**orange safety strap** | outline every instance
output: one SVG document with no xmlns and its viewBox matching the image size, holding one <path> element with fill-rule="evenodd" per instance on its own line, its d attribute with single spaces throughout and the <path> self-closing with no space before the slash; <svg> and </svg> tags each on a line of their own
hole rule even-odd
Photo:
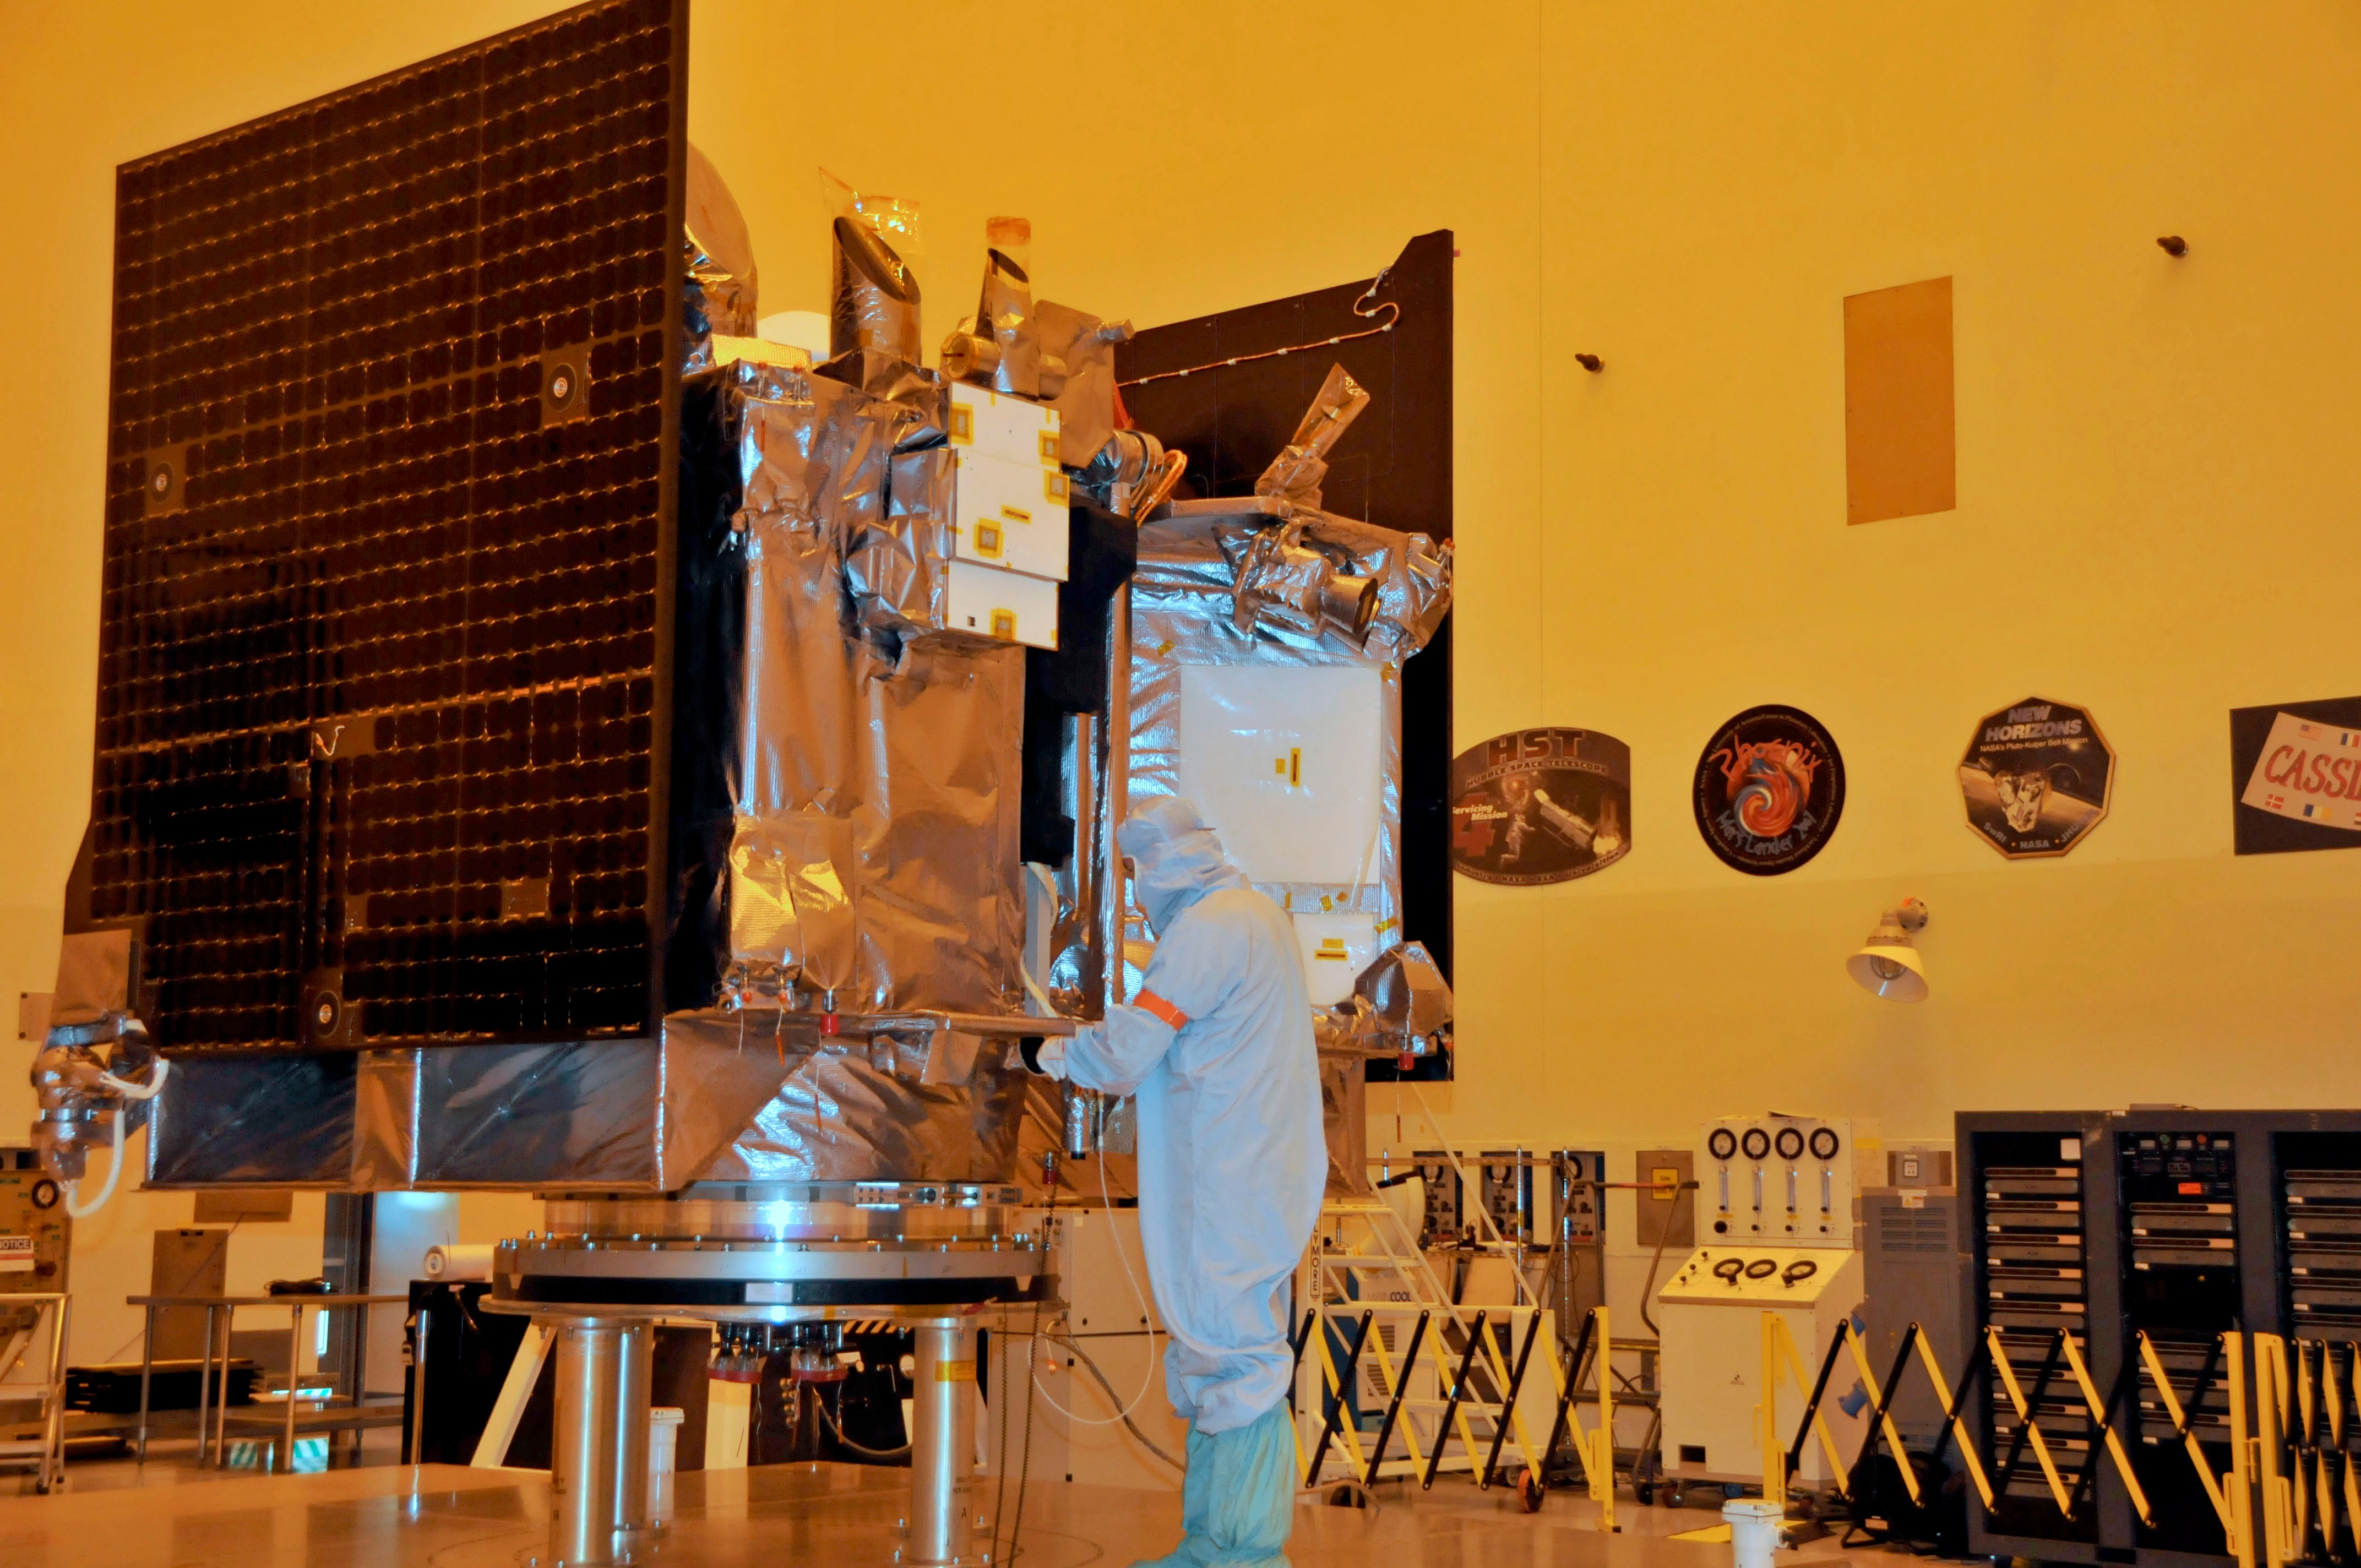
<svg viewBox="0 0 2361 1568">
<path fill-rule="evenodd" d="M 1189 1016 L 1170 1003 L 1151 991 L 1143 990 L 1136 999 L 1135 1004 L 1157 1017 L 1177 1031 L 1185 1028 L 1190 1022 Z"/>
</svg>

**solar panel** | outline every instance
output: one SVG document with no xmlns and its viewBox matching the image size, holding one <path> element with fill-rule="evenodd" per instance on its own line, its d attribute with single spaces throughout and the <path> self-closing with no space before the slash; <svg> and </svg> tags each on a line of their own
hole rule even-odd
<svg viewBox="0 0 2361 1568">
<path fill-rule="evenodd" d="M 685 149 L 686 0 L 600 0 L 119 170 L 98 714 L 92 827 L 69 919 L 141 932 L 143 1013 L 160 1043 L 177 1047 L 339 1047 L 423 1040 L 574 1038 L 642 1031 L 651 1024 L 664 782 L 669 575 Z"/>
</svg>

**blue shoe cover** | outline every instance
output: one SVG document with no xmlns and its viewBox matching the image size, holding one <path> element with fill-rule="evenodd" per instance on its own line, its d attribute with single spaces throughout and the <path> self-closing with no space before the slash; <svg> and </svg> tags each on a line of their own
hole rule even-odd
<svg viewBox="0 0 2361 1568">
<path fill-rule="evenodd" d="M 1288 1568 L 1284 1547 L 1291 1532 L 1296 1486 L 1290 1413 L 1282 1403 L 1244 1427 L 1209 1435 L 1191 1427 L 1188 1438 L 1182 1503 L 1183 1539 L 1171 1553 L 1135 1563 L 1133 1568 Z"/>
</svg>

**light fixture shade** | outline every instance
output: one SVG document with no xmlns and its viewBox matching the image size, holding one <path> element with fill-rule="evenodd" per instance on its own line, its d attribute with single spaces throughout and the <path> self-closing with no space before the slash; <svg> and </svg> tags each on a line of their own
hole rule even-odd
<svg viewBox="0 0 2361 1568">
<path fill-rule="evenodd" d="M 1861 986 L 1881 998 L 1903 1002 L 1921 1002 L 1929 994 L 1923 962 L 1915 950 L 1912 933 L 1924 927 L 1928 920 L 1926 905 L 1915 899 L 1905 899 L 1898 907 L 1885 911 L 1861 948 L 1847 960 L 1848 972 Z"/>
<path fill-rule="evenodd" d="M 1847 960 L 1848 971 L 1858 984 L 1883 999 L 1914 1003 L 1925 1000 L 1929 992 L 1922 960 L 1905 935 L 1898 944 L 1873 939 Z"/>
</svg>

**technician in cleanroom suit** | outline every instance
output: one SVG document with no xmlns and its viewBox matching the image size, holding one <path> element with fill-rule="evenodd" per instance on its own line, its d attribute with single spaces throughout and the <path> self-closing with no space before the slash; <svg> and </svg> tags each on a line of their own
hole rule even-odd
<svg viewBox="0 0 2361 1568">
<path fill-rule="evenodd" d="M 1327 1168 L 1315 1046 L 1301 958 L 1290 917 L 1224 857 L 1215 836 L 1187 800 L 1161 796 L 1137 809 L 1120 827 L 1117 844 L 1133 863 L 1137 895 L 1158 939 L 1138 995 L 1071 1037 L 1026 1046 L 1029 1060 L 1048 1075 L 1110 1094 L 1137 1094 L 1139 1218 L 1151 1288 L 1168 1332 L 1167 1387 L 1176 1412 L 1190 1421 L 1183 1494 L 1184 1541 L 1159 1564 L 1203 1568 L 1284 1563 L 1297 1484 L 1288 1392 L 1292 1363 L 1288 1340 L 1290 1279 L 1319 1216 Z"/>
</svg>

